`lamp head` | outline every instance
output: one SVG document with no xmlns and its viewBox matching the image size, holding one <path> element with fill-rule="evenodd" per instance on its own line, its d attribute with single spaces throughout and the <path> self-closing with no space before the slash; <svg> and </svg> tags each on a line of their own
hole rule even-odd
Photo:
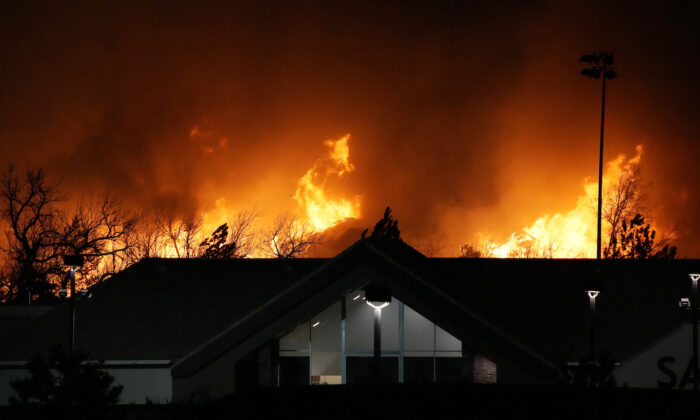
<svg viewBox="0 0 700 420">
<path fill-rule="evenodd" d="M 84 263 L 84 258 L 83 256 L 78 254 L 79 255 L 64 255 L 63 259 L 64 263 L 64 265 L 70 266 L 72 268 L 82 267 Z"/>
<path fill-rule="evenodd" d="M 598 290 L 586 290 L 585 292 L 588 294 L 589 298 L 594 299 L 599 295 L 600 291 Z"/>
<path fill-rule="evenodd" d="M 689 276 L 691 280 L 695 283 L 700 279 L 700 273 L 690 273 Z"/>
<path fill-rule="evenodd" d="M 377 286 L 370 285 L 365 289 L 365 293 L 366 303 L 370 306 L 376 309 L 381 309 L 389 305 L 391 301 L 391 292 L 389 289 Z"/>
</svg>

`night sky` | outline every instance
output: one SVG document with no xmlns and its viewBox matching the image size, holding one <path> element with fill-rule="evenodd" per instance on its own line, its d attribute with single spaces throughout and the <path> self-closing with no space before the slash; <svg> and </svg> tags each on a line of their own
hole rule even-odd
<svg viewBox="0 0 700 420">
<path fill-rule="evenodd" d="M 38 165 L 63 178 L 64 189 L 74 197 L 108 190 L 123 197 L 130 206 L 157 209 L 172 205 L 195 212 L 212 211 L 223 198 L 230 212 L 255 207 L 263 221 L 297 205 L 292 198 L 299 178 L 327 151 L 322 141 L 350 134 L 350 158 L 356 170 L 326 187 L 337 196 L 362 195 L 363 224 L 370 227 L 389 203 L 407 238 L 437 237 L 451 251 L 481 233 L 506 236 L 545 214 L 566 211 L 575 205 L 585 178 L 597 179 L 601 85 L 580 75 L 580 55 L 601 50 L 614 51 L 619 78 L 609 83 L 606 119 L 606 161 L 621 153 L 633 156 L 635 144 L 645 145 L 641 173 L 651 185 L 650 201 L 657 226 L 680 225 L 683 236 L 678 242 L 680 256 L 700 257 L 700 207 L 700 133 L 699 30 L 691 2 L 489 2 L 256 2 L 245 4 L 226 2 L 38 2 L 0 1 L 0 164 Z"/>
</svg>

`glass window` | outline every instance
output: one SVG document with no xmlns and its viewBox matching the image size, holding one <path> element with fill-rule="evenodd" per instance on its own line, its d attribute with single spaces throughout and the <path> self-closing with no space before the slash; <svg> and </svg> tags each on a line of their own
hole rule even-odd
<svg viewBox="0 0 700 420">
<path fill-rule="evenodd" d="M 406 383 L 457 382 L 485 381 L 495 380 L 495 365 L 481 360 L 475 363 L 473 354 L 468 352 L 463 355 L 462 342 L 414 310 L 393 297 L 391 304 L 381 310 L 382 382 L 398 382 L 399 371 L 403 370 L 403 378 Z M 280 338 L 280 383 L 299 384 L 305 377 L 306 383 L 319 384 L 342 384 L 343 367 L 342 352 L 342 304 L 338 301 L 287 334 Z M 374 380 L 373 356 L 374 346 L 374 308 L 366 304 L 363 291 L 357 291 L 346 296 L 345 350 L 346 383 L 368 383 Z M 401 354 L 399 323 L 402 304 L 403 308 L 403 358 Z M 294 361 L 288 358 L 303 358 L 305 363 Z"/>
<path fill-rule="evenodd" d="M 462 345 L 461 341 L 455 337 L 451 335 L 444 330 L 438 326 L 436 326 L 436 349 L 439 357 L 461 357 Z"/>
<path fill-rule="evenodd" d="M 341 384 L 341 303 L 338 301 L 310 320 L 311 328 L 311 356 L 310 360 L 311 364 L 311 384 Z"/>
<path fill-rule="evenodd" d="M 309 351 L 309 323 L 305 322 L 297 327 L 289 333 L 280 338 L 279 346 L 280 350 L 280 356 L 297 357 L 308 357 Z"/>
<path fill-rule="evenodd" d="M 404 348 L 406 355 L 417 356 L 427 356 L 432 357 L 434 354 L 434 345 L 435 337 L 434 324 L 424 317 L 406 305 L 404 307 Z"/>
<path fill-rule="evenodd" d="M 373 351 L 373 331 L 374 326 L 373 309 L 365 303 L 363 292 L 358 291 L 347 296 L 346 316 L 347 352 L 350 354 L 371 354 Z"/>
</svg>

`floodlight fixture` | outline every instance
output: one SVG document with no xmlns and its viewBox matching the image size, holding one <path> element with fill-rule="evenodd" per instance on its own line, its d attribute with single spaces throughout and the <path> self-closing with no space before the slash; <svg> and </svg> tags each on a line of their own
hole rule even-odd
<svg viewBox="0 0 700 420">
<path fill-rule="evenodd" d="M 693 283 L 696 283 L 697 285 L 697 282 L 700 278 L 700 273 L 692 273 L 688 274 Z"/>
<path fill-rule="evenodd" d="M 596 290 L 586 290 L 585 292 L 588 294 L 589 298 L 594 299 L 600 294 L 600 291 Z"/>
<path fill-rule="evenodd" d="M 389 289 L 377 286 L 368 286 L 365 290 L 366 303 L 370 306 L 376 309 L 382 309 L 386 307 L 390 304 L 391 300 L 391 293 Z"/>
<path fill-rule="evenodd" d="M 391 303 L 389 302 L 375 302 L 367 300 L 366 303 L 370 306 L 376 309 L 382 309 L 386 307 Z"/>
<path fill-rule="evenodd" d="M 690 299 L 686 297 L 682 298 L 681 298 L 678 303 L 679 307 L 685 309 L 690 309 L 691 305 Z"/>
<path fill-rule="evenodd" d="M 84 258 L 83 256 L 78 254 L 79 255 L 64 255 L 63 259 L 64 261 L 64 265 L 69 266 L 76 269 L 83 266 L 84 262 Z"/>
</svg>

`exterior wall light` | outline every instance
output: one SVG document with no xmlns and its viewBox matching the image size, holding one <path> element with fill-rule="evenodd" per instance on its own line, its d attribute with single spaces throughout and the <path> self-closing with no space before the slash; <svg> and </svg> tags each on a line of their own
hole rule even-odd
<svg viewBox="0 0 700 420">
<path fill-rule="evenodd" d="M 386 307 L 391 303 L 389 302 L 376 302 L 367 300 L 366 303 L 370 306 L 376 309 L 382 309 Z"/>
<path fill-rule="evenodd" d="M 693 373 L 694 380 L 693 387 L 695 392 L 700 391 L 700 384 L 697 377 L 700 375 L 698 342 L 698 310 L 700 306 L 698 290 L 698 281 L 700 278 L 700 273 L 689 273 L 688 275 L 692 283 L 692 299 L 682 298 L 681 301 L 680 306 L 692 310 L 692 351 Z M 687 301 L 687 306 L 682 303 L 684 299 Z"/>
<path fill-rule="evenodd" d="M 366 303 L 370 306 L 376 309 L 381 309 L 386 307 L 390 304 L 391 300 L 391 291 L 386 288 L 375 286 L 368 286 L 365 290 Z"/>
<path fill-rule="evenodd" d="M 587 295 L 588 293 L 589 298 L 594 299 L 599 295 L 600 291 L 596 290 L 586 290 Z"/>
</svg>

